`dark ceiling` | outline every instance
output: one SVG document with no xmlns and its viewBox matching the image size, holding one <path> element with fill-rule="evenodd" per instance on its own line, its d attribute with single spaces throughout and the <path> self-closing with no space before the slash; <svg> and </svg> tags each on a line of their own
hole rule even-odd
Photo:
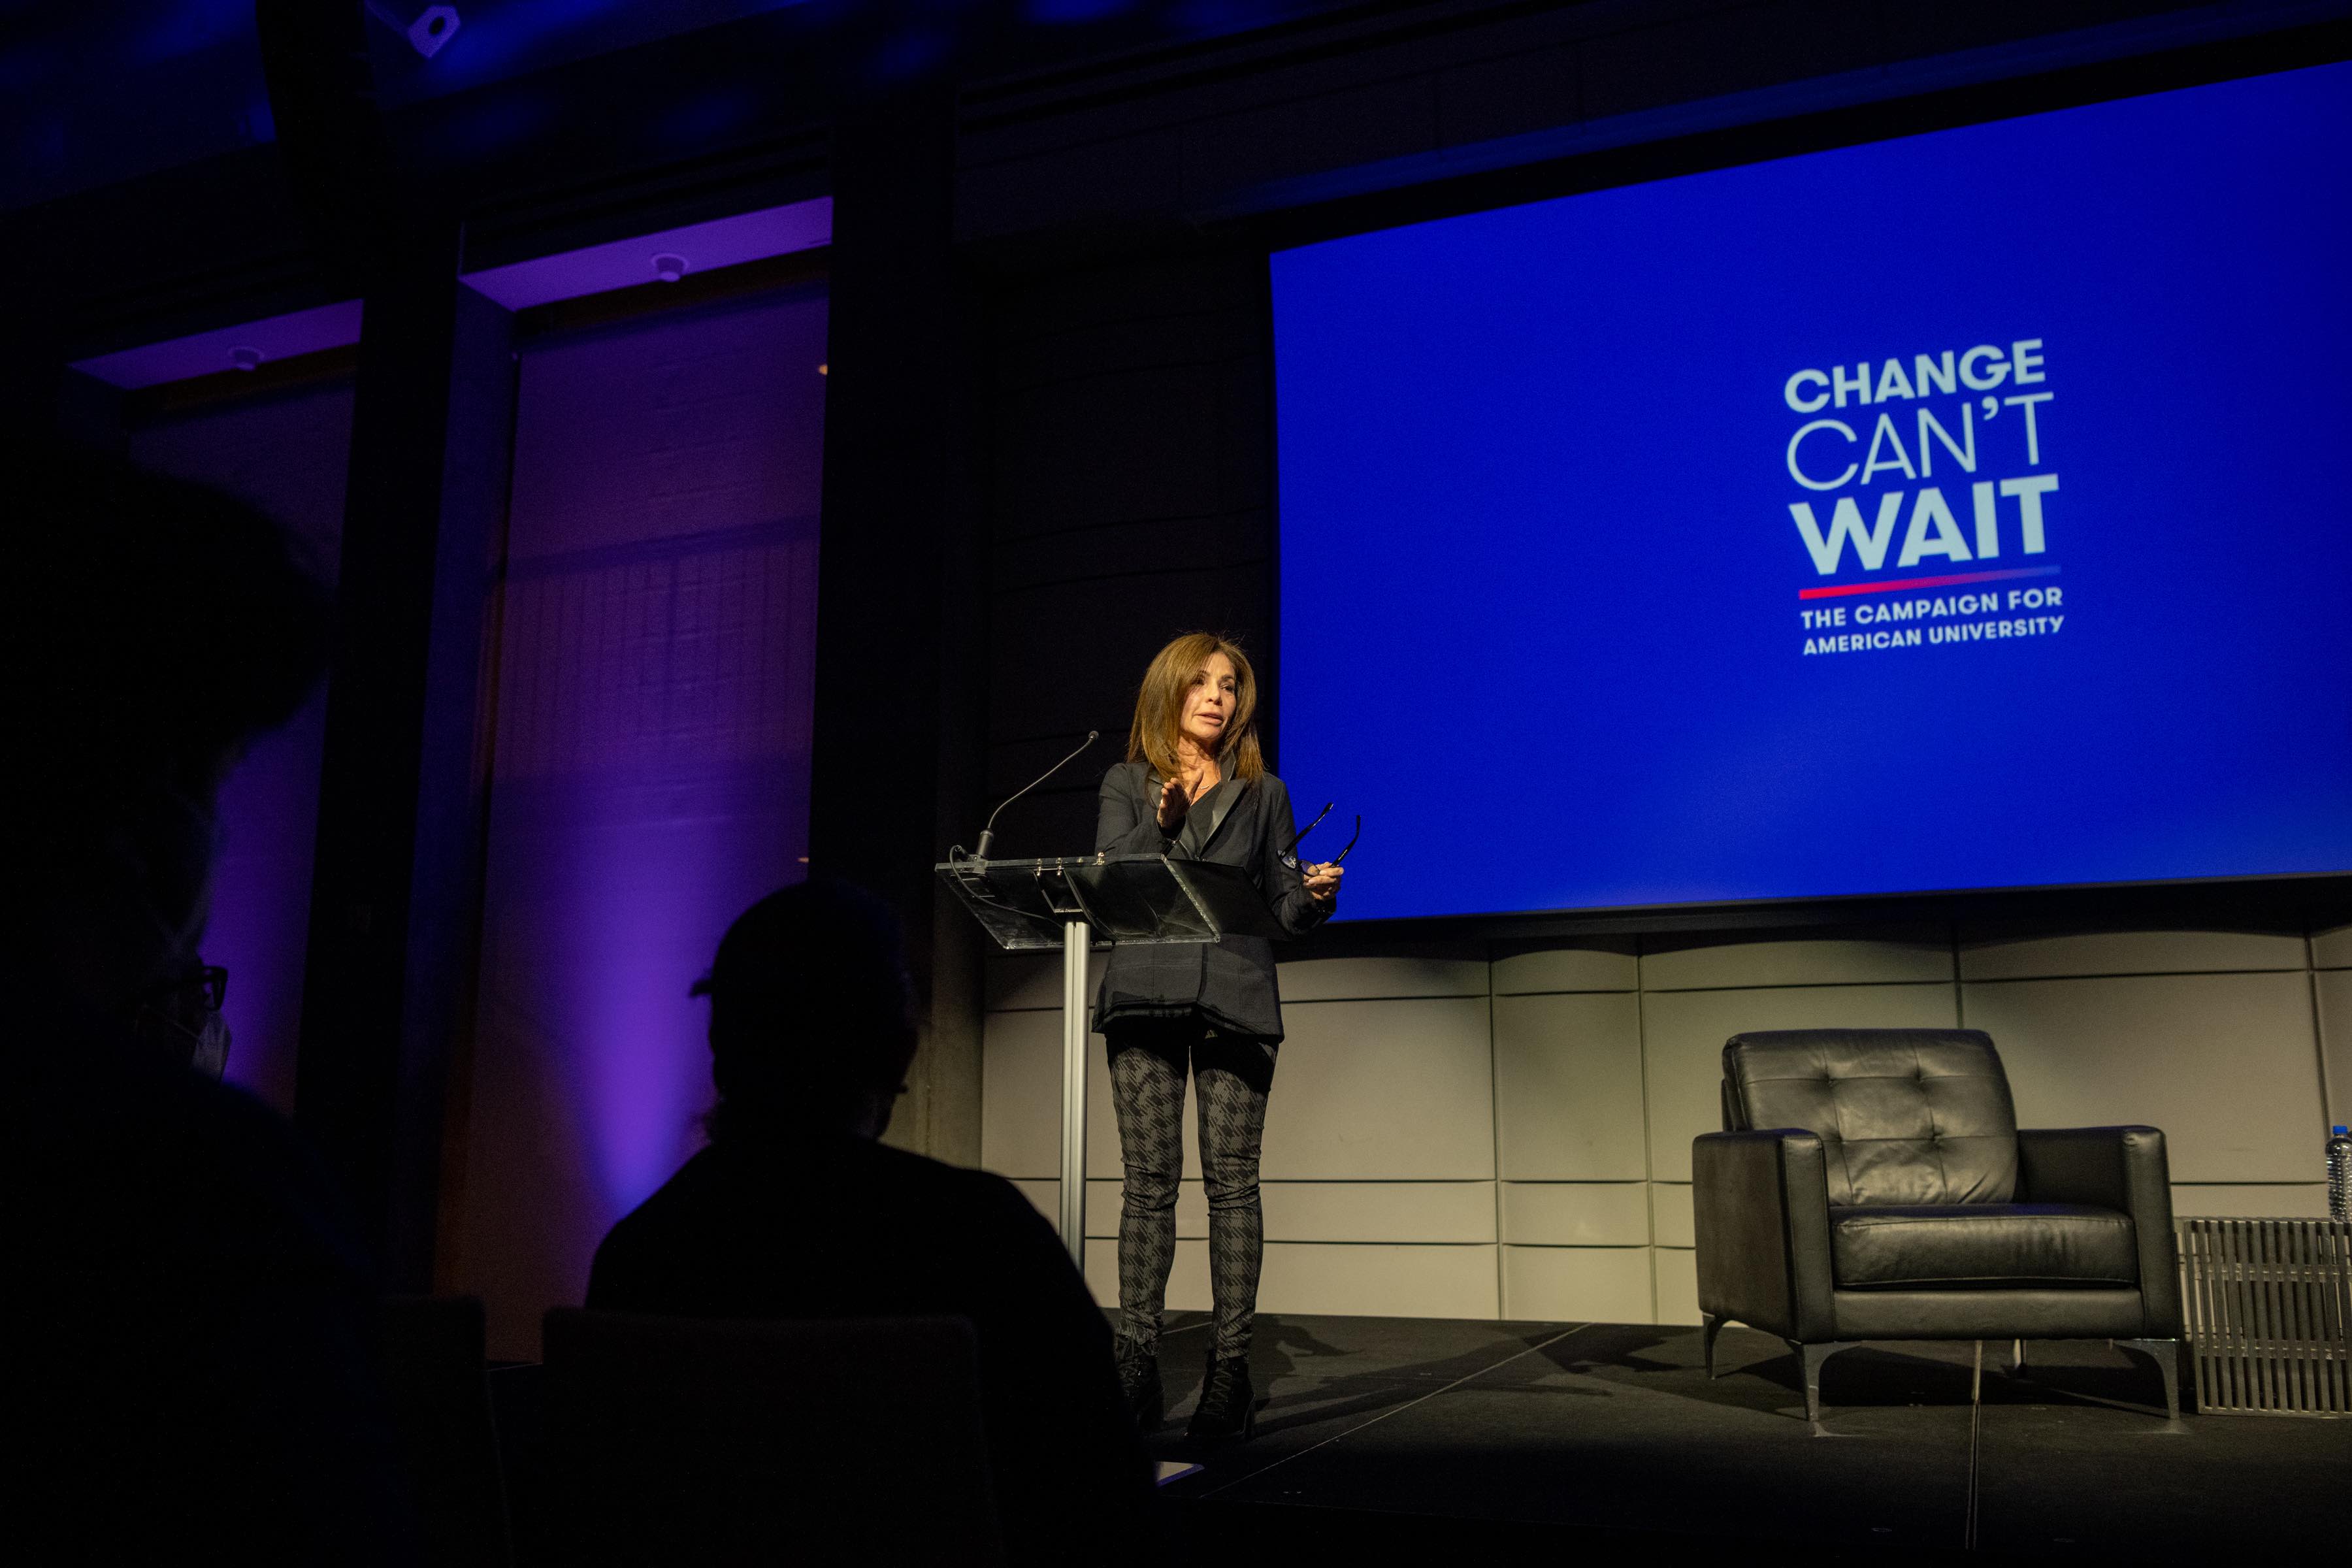
<svg viewBox="0 0 2352 1568">
<path fill-rule="evenodd" d="M 488 131 L 528 113 L 500 114 L 499 87 L 572 63 L 696 34 L 711 34 L 706 95 L 681 111 L 680 136 L 740 134 L 748 118 L 772 114 L 772 99 L 738 79 L 747 56 L 719 42 L 752 32 L 838 52 L 840 39 L 856 39 L 856 58 L 838 57 L 842 69 L 883 77 L 1047 65 L 1165 40 L 1217 36 L 1341 7 L 1338 0 L 459 0 L 457 29 L 430 59 L 417 53 L 400 28 L 425 9 L 420 0 L 367 0 L 369 52 L 378 99 L 388 111 L 464 94 L 478 99 L 466 117 Z M 0 0 L 0 208 L 19 208 L 270 142 L 276 132 L 251 0 Z"/>
</svg>

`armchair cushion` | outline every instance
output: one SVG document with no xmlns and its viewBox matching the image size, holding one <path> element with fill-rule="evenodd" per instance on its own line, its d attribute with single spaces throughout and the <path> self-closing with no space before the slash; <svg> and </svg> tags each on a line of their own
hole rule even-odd
<svg viewBox="0 0 2352 1568">
<path fill-rule="evenodd" d="M 1802 1127 L 1823 1142 L 1829 1200 L 1832 1205 L 2007 1204 L 2015 1194 L 2018 1168 L 2017 1127 L 2007 1081 L 1990 1038 L 1979 1031 L 1819 1029 L 1745 1033 L 1733 1037 L 1724 1049 L 1727 1131 Z"/>
<path fill-rule="evenodd" d="M 1830 1227 L 1835 1280 L 1841 1289 L 1875 1289 L 2133 1287 L 2139 1281 L 2136 1230 L 2129 1216 L 2115 1210 L 2063 1204 L 2021 1205 L 1965 1204 L 1946 1205 L 1884 1205 L 1832 1209 Z"/>
</svg>

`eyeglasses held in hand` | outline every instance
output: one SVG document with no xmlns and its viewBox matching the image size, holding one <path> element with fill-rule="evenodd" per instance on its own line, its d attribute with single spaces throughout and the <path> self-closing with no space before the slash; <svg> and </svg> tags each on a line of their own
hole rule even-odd
<svg viewBox="0 0 2352 1568">
<path fill-rule="evenodd" d="M 1295 833 L 1290 844 L 1283 852 L 1283 858 L 1296 864 L 1295 854 L 1297 844 L 1330 814 L 1337 802 L 1328 802 L 1325 805 L 1307 826 Z M 1324 864 L 1336 867 L 1343 862 L 1360 837 L 1361 829 L 1361 817 L 1359 814 L 1355 818 L 1354 834 L 1338 856 Z"/>
</svg>

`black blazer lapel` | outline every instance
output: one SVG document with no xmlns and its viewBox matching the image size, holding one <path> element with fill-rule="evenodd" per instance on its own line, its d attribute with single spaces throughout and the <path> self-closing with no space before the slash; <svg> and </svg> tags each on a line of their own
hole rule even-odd
<svg viewBox="0 0 2352 1568">
<path fill-rule="evenodd" d="M 1196 858 L 1206 860 L 1218 836 L 1233 817 L 1236 805 L 1243 797 L 1255 793 L 1254 786 L 1235 779 L 1234 787 L 1224 790 L 1213 813 L 1208 830 L 1202 837 Z"/>
</svg>

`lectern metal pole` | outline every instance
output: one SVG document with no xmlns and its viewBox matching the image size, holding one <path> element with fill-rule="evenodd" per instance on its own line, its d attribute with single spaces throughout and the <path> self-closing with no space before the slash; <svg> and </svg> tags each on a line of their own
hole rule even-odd
<svg viewBox="0 0 2352 1568">
<path fill-rule="evenodd" d="M 1087 976 L 1090 928 L 1084 921 L 1064 923 L 1062 1152 L 1060 1169 L 1060 1230 L 1066 1247 L 1083 1275 L 1085 1259 L 1084 1215 L 1087 1143 L 1087 1055 L 1089 1037 Z"/>
</svg>

